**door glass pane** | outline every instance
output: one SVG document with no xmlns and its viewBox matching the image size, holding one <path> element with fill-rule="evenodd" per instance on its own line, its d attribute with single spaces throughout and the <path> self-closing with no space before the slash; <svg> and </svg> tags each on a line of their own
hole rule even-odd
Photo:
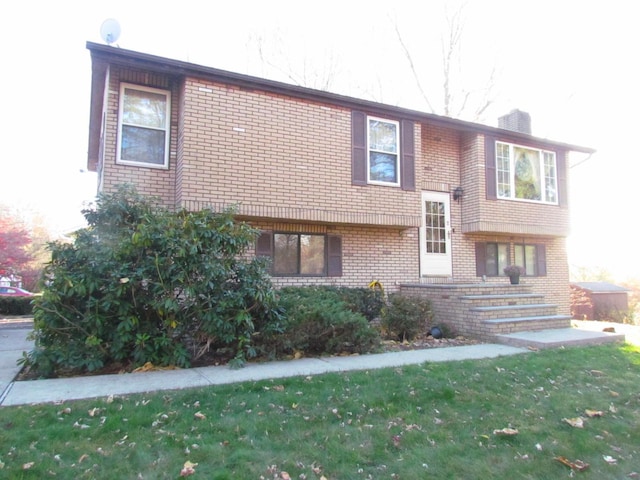
<svg viewBox="0 0 640 480">
<path fill-rule="evenodd" d="M 428 253 L 447 253 L 445 217 L 444 213 L 445 207 L 444 202 L 438 202 L 426 201 L 425 204 L 426 251 Z"/>
</svg>

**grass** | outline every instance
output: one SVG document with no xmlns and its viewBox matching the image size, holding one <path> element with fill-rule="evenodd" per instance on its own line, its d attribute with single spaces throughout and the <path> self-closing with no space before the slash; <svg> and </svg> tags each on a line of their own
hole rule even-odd
<svg viewBox="0 0 640 480">
<path fill-rule="evenodd" d="M 0 478 L 176 479 L 189 461 L 194 464 L 192 478 L 221 479 L 300 479 L 330 479 L 503 478 L 542 479 L 575 476 L 585 479 L 620 479 L 640 476 L 640 349 L 628 345 L 550 350 L 490 360 L 426 364 L 419 366 L 248 383 L 152 394 L 0 409 Z M 561 457 L 590 464 L 584 471 L 575 471 L 555 458 Z M 584 417 L 584 428 L 572 427 L 566 420 Z M 494 434 L 505 428 L 517 429 L 517 435 Z M 603 416 L 587 417 L 586 409 L 600 411 Z"/>
</svg>

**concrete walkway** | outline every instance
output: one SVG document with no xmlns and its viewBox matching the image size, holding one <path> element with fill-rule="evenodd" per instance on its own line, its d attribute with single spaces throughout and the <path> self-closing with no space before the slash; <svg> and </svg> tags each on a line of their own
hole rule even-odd
<svg viewBox="0 0 640 480">
<path fill-rule="evenodd" d="M 253 363 L 239 369 L 232 369 L 227 366 L 202 367 L 182 370 L 170 370 L 108 375 L 25 381 L 13 381 L 20 370 L 15 361 L 22 356 L 22 352 L 32 348 L 32 343 L 26 340 L 29 329 L 14 329 L 4 327 L 0 331 L 0 405 L 5 406 L 57 402 L 72 400 L 132 394 L 163 390 L 171 390 L 252 381 L 329 373 L 403 366 L 428 362 L 440 362 L 487 358 L 526 353 L 527 349 L 503 345 L 485 344 L 341 357 L 305 358 L 297 360 Z"/>
<path fill-rule="evenodd" d="M 465 346 L 436 348 L 388 353 L 340 357 L 307 358 L 296 360 L 259 363 L 251 363 L 240 369 L 231 369 L 226 366 L 216 366 L 187 369 L 54 379 L 13 382 L 21 368 L 15 364 L 24 351 L 30 350 L 33 344 L 25 338 L 31 330 L 29 325 L 0 325 L 0 406 L 7 406 L 68 401 L 72 400 L 143 393 L 152 391 L 171 390 L 299 376 L 316 375 L 333 372 L 340 372 L 412 365 L 428 362 L 442 362 L 489 358 L 532 352 L 524 343 L 520 346 L 511 346 L 500 344 L 481 344 Z M 552 346 L 562 346 L 562 333 L 548 331 L 544 335 Z M 541 331 L 535 337 L 543 336 Z"/>
</svg>

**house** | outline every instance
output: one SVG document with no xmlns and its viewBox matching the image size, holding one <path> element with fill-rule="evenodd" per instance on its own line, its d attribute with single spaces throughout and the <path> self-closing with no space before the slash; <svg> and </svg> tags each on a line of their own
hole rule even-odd
<svg viewBox="0 0 640 480">
<path fill-rule="evenodd" d="M 629 312 L 628 297 L 629 289 L 607 282 L 575 282 L 570 284 L 572 304 L 571 308 L 573 319 L 607 320 L 622 321 Z"/>
<path fill-rule="evenodd" d="M 593 153 L 590 148 L 534 137 L 529 131 L 513 131 L 511 124 L 529 126 L 526 115 L 516 110 L 501 121 L 502 129 L 273 81 L 89 42 L 92 70 L 88 169 L 98 173 L 100 191 L 111 192 L 121 183 L 134 184 L 140 193 L 156 196 L 168 206 L 193 210 L 237 205 L 238 216 L 262 230 L 254 253 L 272 258 L 272 277 L 277 286 L 320 284 L 360 287 L 378 279 L 387 292 L 399 291 L 432 298 L 438 319 L 463 334 L 489 336 L 502 332 L 570 325 L 569 272 L 565 243 L 569 230 L 567 159 L 570 152 Z M 520 285 L 511 285 L 502 268 L 512 262 L 527 268 Z"/>
</svg>

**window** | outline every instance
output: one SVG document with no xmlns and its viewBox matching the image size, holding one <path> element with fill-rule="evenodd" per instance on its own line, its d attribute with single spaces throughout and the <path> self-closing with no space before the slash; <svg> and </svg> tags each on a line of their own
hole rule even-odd
<svg viewBox="0 0 640 480">
<path fill-rule="evenodd" d="M 556 204 L 558 203 L 558 178 L 555 152 L 546 151 L 497 141 L 495 151 L 497 198 L 517 199 Z"/>
<path fill-rule="evenodd" d="M 517 244 L 514 246 L 515 264 L 524 267 L 526 276 L 538 276 L 546 274 L 545 262 L 541 261 L 543 255 L 544 245 L 528 244 Z"/>
<path fill-rule="evenodd" d="M 512 262 L 510 253 L 511 243 L 487 242 L 479 242 L 475 244 L 476 258 L 476 276 L 505 276 L 503 268 L 512 263 L 524 267 L 526 276 L 546 276 L 547 272 L 546 259 L 546 246 L 543 244 L 513 244 L 513 251 L 514 257 Z"/>
<path fill-rule="evenodd" d="M 396 186 L 400 185 L 399 141 L 399 126 L 398 122 L 380 119 L 373 117 L 367 117 L 368 131 L 368 183 L 387 184 Z"/>
<path fill-rule="evenodd" d="M 402 119 L 398 121 L 373 117 L 361 111 L 353 110 L 351 121 L 352 156 L 351 161 L 352 185 L 363 186 L 372 185 L 397 186 L 406 191 L 415 191 L 415 139 L 414 122 L 407 119 Z"/>
<path fill-rule="evenodd" d="M 272 274 L 279 276 L 342 276 L 342 248 L 341 237 L 331 235 L 315 234 L 262 232 L 256 243 L 256 256 L 270 257 Z"/>
<path fill-rule="evenodd" d="M 487 276 L 505 276 L 503 269 L 510 263 L 509 249 L 510 245 L 507 243 L 490 243 L 478 243 L 476 246 L 476 259 L 478 276 L 486 275 Z"/>
<path fill-rule="evenodd" d="M 117 163 L 158 168 L 168 168 L 169 118 L 170 92 L 163 90 L 127 84 L 122 84 L 120 89 L 119 130 L 117 152 Z"/>
</svg>

